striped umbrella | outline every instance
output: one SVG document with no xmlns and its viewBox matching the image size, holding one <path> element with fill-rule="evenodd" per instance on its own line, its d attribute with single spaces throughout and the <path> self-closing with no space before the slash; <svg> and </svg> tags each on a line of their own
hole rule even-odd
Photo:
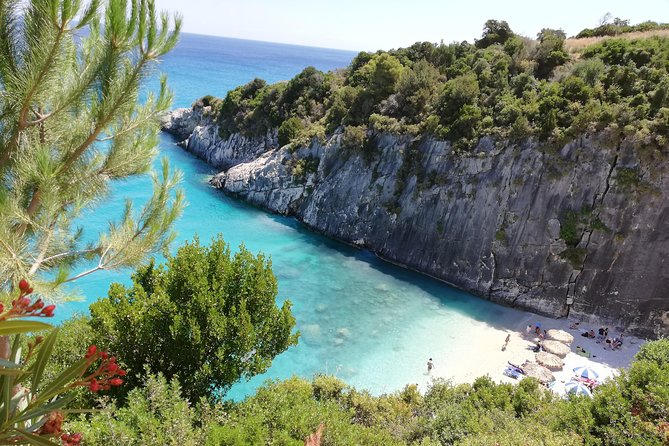
<svg viewBox="0 0 669 446">
<path fill-rule="evenodd" d="M 548 388 L 553 392 L 561 396 L 565 395 L 566 391 L 564 382 L 555 380 L 557 381 L 553 381 L 548 384 Z"/>
<path fill-rule="evenodd" d="M 583 367 L 577 367 L 573 369 L 575 375 L 584 378 L 596 380 L 599 376 L 597 372 L 590 368 L 586 366 L 581 366 Z"/>
<path fill-rule="evenodd" d="M 580 395 L 584 395 L 592 398 L 592 393 L 588 387 L 584 384 L 580 382 L 576 381 L 570 381 L 564 385 L 565 390 L 567 394 Z"/>
</svg>

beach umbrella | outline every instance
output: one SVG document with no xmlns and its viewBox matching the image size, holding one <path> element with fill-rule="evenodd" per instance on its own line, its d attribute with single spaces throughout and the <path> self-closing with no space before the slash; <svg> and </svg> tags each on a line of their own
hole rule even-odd
<svg viewBox="0 0 669 446">
<path fill-rule="evenodd" d="M 561 342 L 565 344 L 570 344 L 574 341 L 574 337 L 569 333 L 565 331 L 561 330 L 553 329 L 549 329 L 547 332 L 547 338 L 553 340 Z"/>
<path fill-rule="evenodd" d="M 568 394 L 581 395 L 585 395 L 592 398 L 592 393 L 588 387 L 583 383 L 576 381 L 570 381 L 564 385 L 566 393 Z"/>
<path fill-rule="evenodd" d="M 561 342 L 554 340 L 547 340 L 542 343 L 543 349 L 547 352 L 563 358 L 571 351 L 570 347 Z"/>
<path fill-rule="evenodd" d="M 530 362 L 527 362 L 523 364 L 522 368 L 526 375 L 526 376 L 533 377 L 537 379 L 541 382 L 545 384 L 555 380 L 555 379 L 551 371 L 545 367 L 539 364 Z"/>
<path fill-rule="evenodd" d="M 597 372 L 590 368 L 586 366 L 581 366 L 583 367 L 577 367 L 573 369 L 575 375 L 584 378 L 596 380 L 599 376 Z"/>
<path fill-rule="evenodd" d="M 561 370 L 564 364 L 561 358 L 553 354 L 543 351 L 536 354 L 535 357 L 536 361 L 550 370 Z"/>
<path fill-rule="evenodd" d="M 557 380 L 549 383 L 548 384 L 548 388 L 553 392 L 561 396 L 566 394 L 565 383 Z"/>
</svg>

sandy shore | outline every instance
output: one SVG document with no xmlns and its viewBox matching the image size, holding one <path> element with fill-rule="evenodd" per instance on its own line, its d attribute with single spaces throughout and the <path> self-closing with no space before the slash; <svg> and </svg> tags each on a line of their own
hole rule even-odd
<svg viewBox="0 0 669 446">
<path fill-rule="evenodd" d="M 565 382 L 572 378 L 574 367 L 587 366 L 598 372 L 600 381 L 611 377 L 618 373 L 618 369 L 627 367 L 645 340 L 626 335 L 624 345 L 618 350 L 605 349 L 606 343 L 597 339 L 591 339 L 581 336 L 582 332 L 593 329 L 596 333 L 599 327 L 581 323 L 578 329 L 568 329 L 572 322 L 563 319 L 557 320 L 535 315 L 530 315 L 511 330 L 498 329 L 483 323 L 476 327 L 477 336 L 470 337 L 467 343 L 450 354 L 448 358 L 434 357 L 434 368 L 430 374 L 424 373 L 419 386 L 422 390 L 426 390 L 432 381 L 439 378 L 449 380 L 453 383 L 470 383 L 480 376 L 487 375 L 497 382 L 507 382 L 514 383 L 518 381 L 502 374 L 508 362 L 520 365 L 527 360 L 534 361 L 535 353 L 530 349 L 538 338 L 526 336 L 525 331 L 527 325 L 542 324 L 542 329 L 560 329 L 571 333 L 575 338 L 571 346 L 572 350 L 564 359 L 565 365 L 562 371 L 553 372 L 557 380 Z M 577 345 L 592 353 L 589 359 L 575 353 Z M 501 350 L 508 333 L 511 337 L 507 350 Z M 609 337 L 618 337 L 621 333 L 609 330 Z"/>
</svg>

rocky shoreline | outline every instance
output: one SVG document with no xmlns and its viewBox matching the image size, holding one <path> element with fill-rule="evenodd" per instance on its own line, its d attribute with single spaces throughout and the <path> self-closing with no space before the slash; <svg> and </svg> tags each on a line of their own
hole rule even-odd
<svg viewBox="0 0 669 446">
<path fill-rule="evenodd" d="M 237 134 L 222 139 L 207 107 L 176 110 L 163 119 L 163 129 L 175 135 L 181 146 L 222 171 L 210 181 L 215 187 L 261 208 L 294 217 L 327 236 L 368 249 L 387 260 L 444 281 L 492 301 L 554 317 L 612 323 L 643 336 L 658 336 L 669 333 L 669 300 L 664 296 L 669 284 L 669 267 L 664 263 L 669 249 L 669 182 L 662 152 L 646 153 L 634 148 L 634 143 L 602 134 L 581 137 L 555 150 L 532 140 L 508 146 L 485 137 L 471 155 L 455 154 L 447 142 L 386 134 L 373 135 L 374 153 L 343 147 L 341 133 L 298 147 L 279 147 L 276 129 L 254 139 Z"/>
</svg>

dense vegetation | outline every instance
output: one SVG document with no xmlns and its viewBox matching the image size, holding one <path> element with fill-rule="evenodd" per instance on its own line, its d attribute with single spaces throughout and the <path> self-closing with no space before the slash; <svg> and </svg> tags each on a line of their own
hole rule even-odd
<svg viewBox="0 0 669 446">
<path fill-rule="evenodd" d="M 617 17 L 611 21 L 607 20 L 596 28 L 587 28 L 583 30 L 576 35 L 576 38 L 581 38 L 607 36 L 616 36 L 622 34 L 634 32 L 643 32 L 661 30 L 669 30 L 669 23 L 660 23 L 652 21 L 645 21 L 635 25 L 631 25 L 629 20 L 624 20 Z"/>
<path fill-rule="evenodd" d="M 296 378 L 268 383 L 243 402 L 219 404 L 203 399 L 193 406 L 182 396 L 176 378 L 169 382 L 159 375 L 148 376 L 144 385 L 131 391 L 124 407 L 104 411 L 71 424 L 74 430 L 83 432 L 86 445 L 139 444 L 150 446 L 207 444 L 211 446 L 276 445 L 303 446 L 306 438 L 320 426 L 324 425 L 322 445 L 406 445 L 435 446 L 440 445 L 569 446 L 574 445 L 661 446 L 669 442 L 669 339 L 647 344 L 641 349 L 631 367 L 615 379 L 599 387 L 591 399 L 584 397 L 561 399 L 554 396 L 533 379 L 525 379 L 517 385 L 496 384 L 487 377 L 479 378 L 472 384 L 454 386 L 446 382 L 437 382 L 422 396 L 413 385 L 393 394 L 377 397 L 351 388 L 334 377 L 316 376 L 311 382 Z"/>
<path fill-rule="evenodd" d="M 473 44 L 467 42 L 447 44 L 417 43 L 407 48 L 358 54 L 347 69 L 325 73 L 310 66 L 290 81 L 269 85 L 259 78 L 231 91 L 224 99 L 202 98 L 201 103 L 210 105 L 223 137 L 238 132 L 248 135 L 259 135 L 278 127 L 280 143 L 305 144 L 313 137 L 322 138 L 342 128 L 345 135 L 363 135 L 363 141 L 377 132 L 407 133 L 414 135 L 431 134 L 451 142 L 460 150 L 470 150 L 482 136 L 489 135 L 499 140 L 514 140 L 530 137 L 559 142 L 582 134 L 607 128 L 617 135 L 631 137 L 644 146 L 665 146 L 669 130 L 669 39 L 661 37 L 634 40 L 610 39 L 589 47 L 578 56 L 570 56 L 564 49 L 565 34 L 562 30 L 543 29 L 534 40 L 516 35 L 504 21 L 489 20 L 485 25 L 482 37 Z"/>
<path fill-rule="evenodd" d="M 153 262 L 140 268 L 133 276 L 133 286 L 128 288 L 120 284 L 112 284 L 108 296 L 91 305 L 91 325 L 97 345 L 115 352 L 129 371 L 128 385 L 133 386 L 144 379 L 139 376 L 146 368 L 163 373 L 168 379 L 178 376 L 184 393 L 192 401 L 217 393 L 223 394 L 237 381 L 266 371 L 275 356 L 297 343 L 297 335 L 291 333 L 295 325 L 290 301 L 285 301 L 280 309 L 276 304 L 277 284 L 270 262 L 261 255 L 255 256 L 243 247 L 235 254 L 219 236 L 208 246 L 201 246 L 198 239 L 179 248 L 176 255 L 168 257 L 166 266 L 156 267 Z"/>
</svg>

